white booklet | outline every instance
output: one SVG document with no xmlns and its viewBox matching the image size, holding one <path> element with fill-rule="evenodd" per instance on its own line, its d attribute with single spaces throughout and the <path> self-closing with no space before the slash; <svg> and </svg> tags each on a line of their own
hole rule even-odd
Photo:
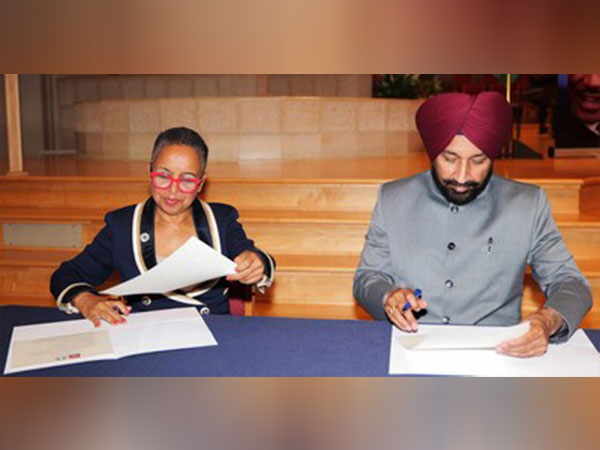
<svg viewBox="0 0 600 450">
<path fill-rule="evenodd" d="M 600 355 L 583 330 L 577 330 L 566 343 L 550 345 L 546 354 L 539 357 L 519 358 L 502 355 L 494 350 L 495 345 L 506 338 L 511 339 L 518 336 L 528 329 L 520 324 L 514 327 L 454 326 L 420 325 L 417 333 L 412 336 L 393 327 L 390 350 L 389 373 L 411 375 L 419 374 L 436 375 L 489 376 L 530 376 L 537 377 L 600 376 Z M 425 337 L 420 341 L 416 338 L 420 335 Z"/>
<path fill-rule="evenodd" d="M 116 296 L 141 294 L 164 293 L 179 289 L 196 285 L 203 282 L 235 273 L 236 264 L 231 260 L 201 241 L 196 237 L 191 237 L 188 241 L 163 261 L 152 268 L 147 272 L 101 292 L 102 293 Z"/>
<path fill-rule="evenodd" d="M 114 359 L 137 354 L 179 349 L 218 345 L 207 325 L 196 309 L 191 307 L 135 313 L 129 314 L 126 324 L 112 325 L 102 322 L 101 327 L 95 328 L 91 322 L 85 319 L 21 326 L 14 327 L 9 347 L 4 373 L 8 374 L 28 370 L 38 369 L 89 361 Z"/>
</svg>

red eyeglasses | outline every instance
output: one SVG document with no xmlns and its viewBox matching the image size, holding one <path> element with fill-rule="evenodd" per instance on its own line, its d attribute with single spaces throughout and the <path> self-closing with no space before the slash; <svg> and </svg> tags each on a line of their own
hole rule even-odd
<svg viewBox="0 0 600 450">
<path fill-rule="evenodd" d="M 199 186 L 202 182 L 204 178 L 196 178 L 188 176 L 176 178 L 164 172 L 154 171 L 150 173 L 152 179 L 152 183 L 155 188 L 163 190 L 169 189 L 174 181 L 177 185 L 178 190 L 184 193 L 195 193 Z"/>
</svg>

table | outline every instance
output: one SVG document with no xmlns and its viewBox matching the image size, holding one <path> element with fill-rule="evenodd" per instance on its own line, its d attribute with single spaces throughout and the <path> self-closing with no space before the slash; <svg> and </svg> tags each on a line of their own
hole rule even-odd
<svg viewBox="0 0 600 450">
<path fill-rule="evenodd" d="M 391 326 L 387 323 L 374 321 L 297 319 L 266 317 L 247 317 L 210 315 L 204 316 L 219 345 L 215 347 L 197 348 L 131 356 L 117 360 L 81 363 L 65 366 L 19 373 L 13 375 L 24 376 L 241 376 L 388 376 L 388 369 Z M 74 319 L 55 308 L 16 306 L 1 306 L 0 311 L 0 364 L 3 372 L 13 326 Z M 600 330 L 585 330 L 599 352 L 600 352 Z"/>
</svg>

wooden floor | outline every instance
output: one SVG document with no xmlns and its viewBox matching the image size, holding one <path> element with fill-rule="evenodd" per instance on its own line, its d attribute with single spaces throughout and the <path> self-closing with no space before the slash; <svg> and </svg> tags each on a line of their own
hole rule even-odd
<svg viewBox="0 0 600 450">
<path fill-rule="evenodd" d="M 244 227 L 257 244 L 272 252 L 278 260 L 277 283 L 267 295 L 258 295 L 253 310 L 255 314 L 323 318 L 368 318 L 352 298 L 351 284 L 378 187 L 381 182 L 408 176 L 429 168 L 429 162 L 424 153 L 404 157 L 274 162 L 274 161 L 208 164 L 209 181 L 204 195 L 207 200 L 231 203 L 239 209 Z M 100 161 L 70 156 L 25 158 L 26 176 L 0 176 L 0 224 L 70 224 L 81 229 L 81 241 L 72 248 L 53 248 L 52 243 L 45 245 L 11 245 L 0 232 L 0 303 L 53 304 L 48 292 L 48 277 L 59 263 L 77 253 L 100 229 L 106 211 L 139 201 L 148 195 L 147 163 Z M 595 302 L 600 300 L 600 158 L 576 159 L 500 160 L 495 165 L 496 172 L 507 177 L 539 184 L 547 191 L 555 217 L 565 240 L 581 269 L 591 282 Z M 544 298 L 528 273 L 525 279 L 524 314 L 540 308 Z M 597 303 L 582 325 L 600 329 L 600 308 Z M 546 136 L 529 136 L 530 144 L 542 148 L 549 142 Z M 7 170 L 0 164 L 0 174 Z"/>
</svg>

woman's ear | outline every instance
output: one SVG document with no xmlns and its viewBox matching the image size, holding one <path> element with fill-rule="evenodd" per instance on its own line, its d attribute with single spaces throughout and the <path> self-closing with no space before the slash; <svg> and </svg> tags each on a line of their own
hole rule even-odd
<svg viewBox="0 0 600 450">
<path fill-rule="evenodd" d="M 201 180 L 198 186 L 197 194 L 199 194 L 202 190 L 207 177 L 206 178 L 206 174 L 203 174 L 201 178 L 199 179 Z"/>
</svg>

